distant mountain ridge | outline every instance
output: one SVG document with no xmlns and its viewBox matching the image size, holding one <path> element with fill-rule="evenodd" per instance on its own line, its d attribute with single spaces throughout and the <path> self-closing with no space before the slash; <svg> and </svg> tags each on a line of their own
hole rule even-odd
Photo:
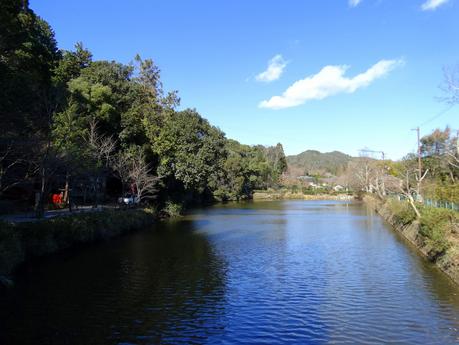
<svg viewBox="0 0 459 345">
<path fill-rule="evenodd" d="M 291 155 L 286 157 L 287 161 L 289 174 L 292 176 L 313 175 L 323 175 L 328 173 L 334 175 L 338 175 L 344 171 L 350 161 L 354 159 L 353 157 L 339 151 L 335 151 L 323 153 L 315 150 L 307 150 L 297 155 Z"/>
</svg>

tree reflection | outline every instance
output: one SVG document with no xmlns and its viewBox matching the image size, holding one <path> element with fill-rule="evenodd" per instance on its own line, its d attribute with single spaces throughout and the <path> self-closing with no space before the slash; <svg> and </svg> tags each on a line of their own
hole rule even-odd
<svg viewBox="0 0 459 345">
<path fill-rule="evenodd" d="M 223 301 L 225 293 L 225 264 L 217 255 L 205 236 L 195 232 L 193 221 L 184 221 L 160 223 L 153 229 L 98 246 L 88 248 L 77 254 L 55 257 L 35 265 L 29 265 L 17 278 L 17 286 L 8 300 L 1 302 L 3 311 L 0 316 L 2 320 L 2 344 L 64 344 L 145 343 L 163 341 L 177 343 L 201 342 L 222 328 Z M 182 338 L 174 338 L 179 333 Z"/>
</svg>

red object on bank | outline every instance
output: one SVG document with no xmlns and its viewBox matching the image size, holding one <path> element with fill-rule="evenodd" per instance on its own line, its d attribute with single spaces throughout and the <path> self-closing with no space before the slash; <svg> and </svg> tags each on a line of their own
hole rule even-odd
<svg viewBox="0 0 459 345">
<path fill-rule="evenodd" d="M 52 194 L 52 203 L 55 205 L 61 205 L 63 201 L 63 196 L 60 194 Z"/>
</svg>

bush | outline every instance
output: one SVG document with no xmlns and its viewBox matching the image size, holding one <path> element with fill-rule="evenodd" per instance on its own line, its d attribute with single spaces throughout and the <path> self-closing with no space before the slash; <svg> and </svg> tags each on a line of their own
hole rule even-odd
<svg viewBox="0 0 459 345">
<path fill-rule="evenodd" d="M 394 217 L 395 222 L 400 225 L 406 225 L 412 223 L 416 218 L 416 214 L 411 206 L 408 202 L 401 202 L 397 200 L 391 199 L 387 201 L 387 205 Z"/>
<path fill-rule="evenodd" d="M 420 234 L 427 238 L 427 243 L 432 246 L 431 257 L 436 258 L 444 254 L 451 245 L 448 240 L 448 236 L 453 230 L 454 224 L 459 221 L 459 218 L 457 213 L 451 210 L 426 207 L 422 209 L 420 223 Z"/>
<path fill-rule="evenodd" d="M 168 201 L 163 209 L 163 211 L 166 215 L 167 216 L 172 218 L 177 217 L 178 217 L 181 215 L 183 208 L 182 204 L 176 203 L 169 201 Z"/>
<path fill-rule="evenodd" d="M 325 191 L 321 188 L 313 188 L 309 186 L 307 187 L 303 187 L 302 189 L 302 193 L 305 195 L 316 195 L 321 194 Z"/>
<path fill-rule="evenodd" d="M 434 181 L 424 187 L 424 193 L 426 198 L 441 201 L 454 203 L 459 204 L 459 183 L 449 183 L 442 181 Z"/>
</svg>

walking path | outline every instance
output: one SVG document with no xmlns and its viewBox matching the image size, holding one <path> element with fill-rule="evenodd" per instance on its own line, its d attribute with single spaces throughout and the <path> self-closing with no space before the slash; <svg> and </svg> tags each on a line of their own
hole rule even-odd
<svg viewBox="0 0 459 345">
<path fill-rule="evenodd" d="M 80 206 L 70 212 L 68 209 L 50 210 L 45 211 L 43 218 L 36 218 L 34 212 L 23 213 L 19 214 L 7 215 L 1 215 L 0 220 L 8 222 L 16 223 L 29 222 L 39 221 L 45 219 L 50 219 L 56 217 L 68 216 L 79 213 L 84 213 L 101 211 L 105 209 L 112 209 L 116 206 L 109 206 L 105 205 L 103 206 L 99 206 L 96 208 L 92 206 Z"/>
</svg>

